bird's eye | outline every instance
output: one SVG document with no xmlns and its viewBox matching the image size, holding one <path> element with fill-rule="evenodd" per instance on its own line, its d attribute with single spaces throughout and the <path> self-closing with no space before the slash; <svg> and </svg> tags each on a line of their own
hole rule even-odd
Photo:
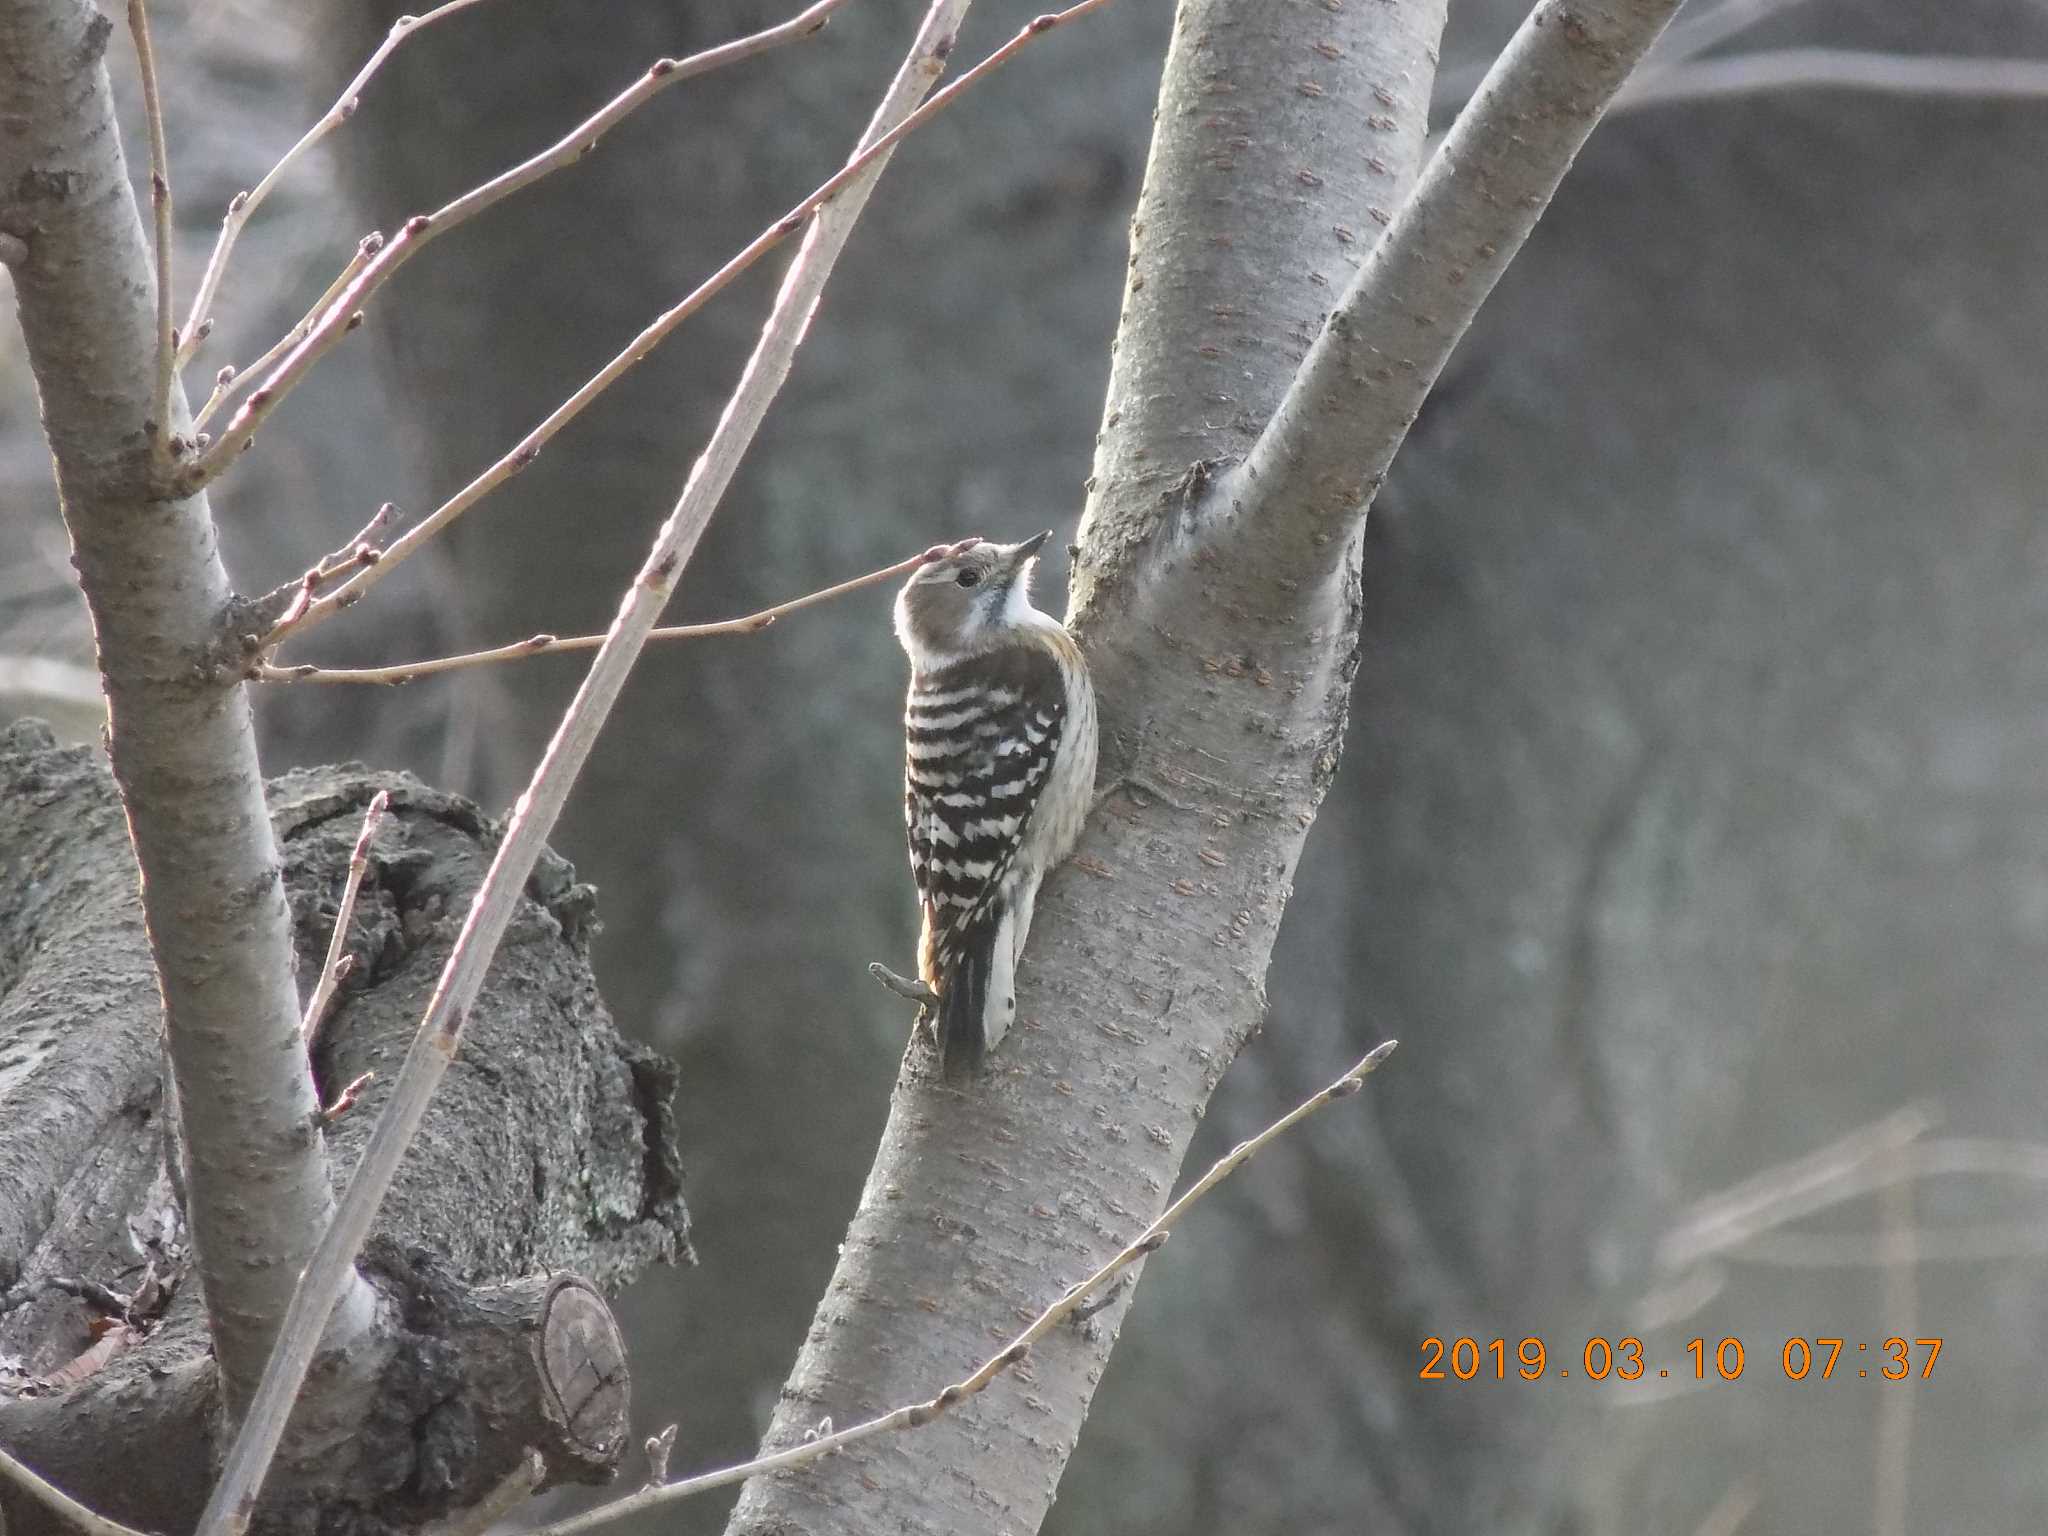
<svg viewBox="0 0 2048 1536">
<path fill-rule="evenodd" d="M 976 569 L 968 568 L 959 572 L 955 579 L 957 584 L 963 588 L 971 588 L 977 585 L 980 579 L 980 574 Z"/>
</svg>

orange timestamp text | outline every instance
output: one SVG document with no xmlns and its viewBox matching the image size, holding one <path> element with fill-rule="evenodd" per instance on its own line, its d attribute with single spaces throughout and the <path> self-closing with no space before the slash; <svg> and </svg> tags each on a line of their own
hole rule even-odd
<svg viewBox="0 0 2048 1536">
<path fill-rule="evenodd" d="M 1689 1378 L 1698 1382 L 1740 1380 L 1749 1367 L 1750 1351 L 1739 1338 L 1691 1339 L 1685 1343 L 1681 1358 L 1660 1367 L 1646 1357 L 1644 1342 L 1635 1336 L 1589 1337 L 1574 1356 L 1556 1356 L 1540 1337 L 1481 1340 L 1465 1335 L 1448 1340 L 1432 1335 L 1422 1341 L 1418 1378 L 1425 1381 L 1554 1380 L 1576 1377 L 1596 1381 Z M 1891 1381 L 1929 1380 L 1944 1343 L 1940 1337 L 1906 1338 L 1895 1335 L 1876 1342 L 1821 1336 L 1793 1336 L 1776 1350 L 1783 1378 L 1795 1381 L 1874 1378 Z"/>
</svg>

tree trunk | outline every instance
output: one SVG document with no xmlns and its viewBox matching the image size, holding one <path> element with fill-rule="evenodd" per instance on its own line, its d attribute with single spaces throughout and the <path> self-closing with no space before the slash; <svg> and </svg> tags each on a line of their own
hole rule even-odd
<svg viewBox="0 0 2048 1536">
<path fill-rule="evenodd" d="M 864 975 L 867 960 L 907 964 L 916 929 L 900 815 L 902 661 L 880 591 L 783 621 L 756 638 L 691 642 L 646 657 L 567 811 L 555 844 L 607 877 L 597 965 L 618 1015 L 720 1091 L 692 1097 L 686 1124 L 703 1267 L 654 1273 L 619 1302 L 636 1354 L 679 1363 L 636 1384 L 650 1425 L 679 1422 L 678 1468 L 746 1458 L 820 1293 L 877 1138 L 908 1020 Z M 1020 538 L 1074 512 L 1107 359 L 1103 348 L 1170 8 L 1123 0 L 1049 36 L 901 148 L 828 289 L 790 383 L 685 575 L 676 621 L 745 612 L 968 532 Z M 357 342 L 387 360 L 385 396 L 403 402 L 436 464 L 423 484 L 395 472 L 375 494 L 428 506 L 494 457 L 643 324 L 834 167 L 903 52 L 921 7 L 863 2 L 842 9 L 815 43 L 688 83 L 607 138 L 599 152 L 406 269 Z M 747 281 L 701 313 L 491 502 L 449 530 L 474 642 L 602 625 L 746 354 L 771 286 Z M 541 96 L 555 132 L 660 55 L 686 53 L 789 14 L 785 0 L 708 0 L 686 7 L 621 0 L 592 28 L 579 0 L 532 0 L 521 28 L 494 30 L 488 7 L 452 19 L 394 59 L 339 156 L 370 228 L 432 205 L 522 148 L 505 126 Z M 578 673 L 564 657 L 407 688 L 384 708 L 516 693 L 519 708 L 492 713 L 473 791 L 489 803 L 523 778 Z M 352 67 L 405 4 L 335 6 L 334 68 Z M 1006 39 L 1030 12 L 981 0 L 960 36 L 954 70 Z M 301 738 L 325 730 L 316 691 L 281 689 L 269 717 Z M 358 610 L 320 632 L 307 655 L 375 630 Z M 458 31 L 473 18 L 503 67 L 480 72 Z M 691 1530 L 716 1530 L 724 1513 L 706 1499 L 672 1517 Z M 402 653 L 372 632 L 361 642 L 386 661 Z M 416 153 L 423 132 L 445 155 Z"/>
<path fill-rule="evenodd" d="M 1219 469 L 1244 452 L 1280 400 L 1326 313 L 1419 164 L 1441 6 L 1369 11 L 1200 2 L 1182 6 L 1166 66 L 1077 574 L 1075 614 L 1102 700 L 1105 805 L 1075 859 L 1047 881 L 1019 987 L 1018 1026 L 983 1081 L 962 1092 L 906 1071 L 839 1264 L 777 1411 L 767 1446 L 790 1444 L 823 1415 L 842 1425 L 934 1390 L 1001 1346 L 1023 1322 L 1158 1214 L 1210 1092 L 1263 1015 L 1265 969 L 1302 841 L 1337 764 L 1358 630 L 1356 559 L 1259 559 L 1255 527 L 1227 561 L 1197 538 L 1193 519 Z M 879 1508 L 905 1531 L 1035 1530 L 1049 1506 L 1129 1299 L 1126 1292 L 1089 1331 L 1045 1345 L 1007 1381 L 911 1437 L 868 1441 L 826 1462 L 749 1485 L 728 1529 L 735 1533 L 869 1529 Z"/>
<path fill-rule="evenodd" d="M 113 25 L 84 0 L 10 0 L 0 7 L 0 78 L 14 126 L 0 140 L 0 227 L 23 251 L 10 267 L 79 580 L 91 610 L 109 713 L 109 746 L 135 848 L 177 1094 L 191 1220 L 231 1411 L 238 1412 L 253 1389 L 299 1274 L 333 1209 L 323 1140 L 307 1131 L 316 1105 L 300 1061 L 289 924 L 246 694 L 220 650 L 231 594 L 205 495 L 173 498 L 160 490 L 163 445 L 190 430 L 181 391 L 173 382 L 167 420 L 151 420 L 157 342 L 152 271 L 129 183 L 103 57 Z M 369 1294 L 358 1286 L 345 1296 L 330 1325 L 337 1340 L 368 1325 Z"/>
</svg>

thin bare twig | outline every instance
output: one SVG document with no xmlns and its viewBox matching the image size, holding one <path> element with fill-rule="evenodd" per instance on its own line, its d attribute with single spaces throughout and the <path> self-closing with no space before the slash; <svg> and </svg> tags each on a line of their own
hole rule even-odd
<svg viewBox="0 0 2048 1536">
<path fill-rule="evenodd" d="M 316 1044 L 326 1011 L 345 974 L 347 935 L 369 859 L 369 851 L 374 835 L 389 805 L 389 791 L 380 789 L 371 799 L 351 855 L 327 954 L 318 981 L 305 1009 L 301 1031 L 309 1056 Z"/>
<path fill-rule="evenodd" d="M 1926 1134 L 1935 1124 L 1930 1107 L 1912 1103 L 1816 1151 L 1774 1167 L 1727 1190 L 1697 1201 L 1657 1246 L 1656 1261 L 1660 1270 L 1673 1271 L 1736 1247 L 1753 1236 L 1848 1198 L 1845 1190 L 1875 1164 L 1888 1163 L 1894 1154 Z M 1857 1190 L 1871 1186 L 1856 1182 Z"/>
<path fill-rule="evenodd" d="M 1901 54 L 1811 47 L 1749 52 L 1692 61 L 1634 81 L 1616 99 L 1614 111 L 1786 89 L 1852 89 L 1888 94 L 1965 98 L 1975 100 L 2013 99 L 2030 100 L 2048 97 L 2048 60 Z"/>
<path fill-rule="evenodd" d="M 44 1283 L 50 1288 L 85 1302 L 104 1315 L 127 1321 L 133 1304 L 133 1298 L 116 1291 L 102 1283 L 83 1278 L 52 1276 Z"/>
<path fill-rule="evenodd" d="M 359 94 L 386 60 L 406 39 L 436 22 L 476 4 L 482 0 L 450 0 L 420 16 L 402 16 L 325 115 L 306 131 L 252 190 L 238 193 L 229 203 L 217 243 L 204 272 L 189 315 L 177 357 L 179 365 L 189 362 L 211 326 L 210 311 L 235 242 L 243 226 L 294 162 L 352 115 L 359 103 Z"/>
<path fill-rule="evenodd" d="M 528 1449 L 514 1468 L 474 1505 L 452 1516 L 424 1527 L 420 1536 L 480 1536 L 533 1495 L 546 1476 L 545 1460 L 538 1450 Z"/>
<path fill-rule="evenodd" d="M 257 681 L 403 685 L 422 677 L 472 667 L 542 655 L 598 649 L 606 638 L 603 634 L 563 637 L 542 633 L 504 646 L 399 665 L 367 668 L 325 668 L 308 664 L 286 666 L 260 662 L 246 675 Z M 928 551 L 835 585 L 746 616 L 724 621 L 654 628 L 647 636 L 649 642 L 751 634 L 766 628 L 788 614 L 910 572 L 933 557 L 934 551 Z M 294 615 L 288 610 L 279 627 L 287 627 Z"/>
<path fill-rule="evenodd" d="M 1728 1268 L 1722 1263 L 1700 1262 L 1680 1271 L 1674 1278 L 1650 1289 L 1635 1305 L 1633 1314 L 1638 1334 L 1670 1327 L 1700 1311 L 1724 1291 L 1728 1280 Z"/>
<path fill-rule="evenodd" d="M 259 1384 L 196 1528 L 197 1536 L 227 1536 L 247 1530 L 263 1482 L 332 1311 L 354 1276 L 354 1261 L 444 1073 L 457 1051 L 476 994 L 547 837 L 639 653 L 794 359 L 822 290 L 885 161 L 872 157 L 834 215 L 814 221 L 786 274 L 751 358 L 639 574 L 625 592 L 618 615 L 512 814 L 387 1101 L 362 1151 L 345 1194 L 298 1284 Z M 860 144 L 863 151 L 908 116 L 937 79 L 967 0 L 935 0 Z"/>
<path fill-rule="evenodd" d="M 1754 1474 L 1745 1473 L 1734 1482 L 1712 1508 L 1696 1529 L 1694 1536 L 1736 1536 L 1761 1500 L 1761 1485 Z"/>
<path fill-rule="evenodd" d="M 1731 1257 L 1745 1264 L 1799 1269 L 1879 1267 L 1893 1261 L 1890 1232 L 1882 1229 L 1871 1231 L 1833 1231 L 1825 1234 L 1777 1233 L 1759 1235 L 1745 1242 Z M 2048 1235 L 2039 1216 L 2009 1222 L 1962 1226 L 1929 1226 L 1913 1234 L 1913 1260 L 1920 1264 L 1980 1263 L 2048 1255 Z"/>
<path fill-rule="evenodd" d="M 1674 69 L 1782 11 L 1802 5 L 1807 0 L 1723 0 L 1720 4 L 1696 8 L 1690 3 L 1657 41 L 1631 79 L 1631 86 L 1639 86 Z M 1491 59 L 1450 69 L 1439 71 L 1432 91 L 1432 117 L 1439 116 L 1466 103 L 1490 68 Z M 1620 97 L 1610 110 L 1619 110 Z"/>
<path fill-rule="evenodd" d="M 1970 1175 L 2048 1182 L 2048 1144 L 1975 1138 L 1921 1139 L 1934 1122 L 1931 1109 L 1911 1104 L 1812 1153 L 1773 1167 L 1726 1191 L 1697 1201 L 1659 1244 L 1657 1267 L 1672 1278 L 1651 1291 L 1638 1308 L 1642 1327 L 1664 1327 L 1695 1312 L 1724 1288 L 1727 1261 L 1797 1267 L 1880 1265 L 1894 1261 L 1890 1231 L 1812 1235 L 1777 1231 L 1804 1217 L 1913 1180 Z M 2033 1225 L 1928 1230 L 1915 1252 L 1916 1262 L 1970 1262 L 2047 1251 Z"/>
<path fill-rule="evenodd" d="M 0 1476 L 86 1536 L 142 1536 L 139 1532 L 98 1514 L 54 1486 L 0 1447 Z"/>
<path fill-rule="evenodd" d="M 318 1113 L 318 1120 L 323 1126 L 332 1124 L 356 1106 L 361 1094 L 376 1077 L 375 1071 L 365 1071 L 348 1082 L 333 1101 L 321 1107 Z"/>
<path fill-rule="evenodd" d="M 1903 1163 L 1913 1149 L 1901 1148 L 1892 1155 L 1902 1162 L 1880 1195 L 1884 1234 L 1883 1316 L 1886 1328 L 1907 1339 L 1915 1333 L 1919 1286 L 1915 1266 L 1914 1213 L 1916 1192 L 1911 1169 Z M 1908 1529 L 1912 1430 L 1916 1394 L 1909 1391 L 1881 1394 L 1877 1408 L 1874 1447 L 1872 1527 L 1875 1536 L 1903 1536 Z"/>
<path fill-rule="evenodd" d="M 929 1400 L 908 1404 L 863 1423 L 805 1440 L 797 1446 L 734 1466 L 647 1488 L 586 1512 L 536 1529 L 528 1536 L 573 1536 L 646 1509 L 744 1481 L 757 1475 L 798 1467 L 874 1436 L 900 1429 L 920 1427 L 979 1393 L 1067 1319 L 1082 1312 L 1090 1296 L 1165 1243 L 1173 1226 L 1204 1196 L 1260 1150 L 1326 1105 L 1361 1091 L 1365 1080 L 1391 1053 L 1398 1042 L 1388 1040 L 1373 1049 L 1343 1076 L 1225 1155 L 1141 1233 L 1092 1274 L 1067 1290 L 1001 1351 Z"/>
<path fill-rule="evenodd" d="M 172 458 L 170 400 L 175 376 L 177 342 L 172 329 L 172 210 L 167 147 L 154 52 L 149 29 L 145 0 L 128 0 L 128 19 L 137 55 L 149 142 L 151 203 L 153 207 L 156 278 L 157 358 L 152 401 L 153 449 L 163 463 Z"/>
<path fill-rule="evenodd" d="M 355 324 L 370 296 L 426 244 L 525 187 L 589 154 L 608 130 L 668 86 L 816 34 L 844 0 L 814 0 L 805 10 L 784 23 L 682 59 L 659 59 L 628 88 L 548 148 L 469 191 L 430 214 L 413 216 L 341 290 L 334 301 L 234 413 L 220 437 L 187 472 L 182 488 L 190 493 L 217 476 L 252 441 L 258 427 L 324 354 Z"/>
<path fill-rule="evenodd" d="M 688 296 L 650 323 L 631 343 L 491 466 L 392 544 L 382 561 L 313 603 L 293 628 L 303 632 L 316 627 L 353 602 L 436 533 L 534 461 L 546 443 L 603 392 L 651 352 L 676 327 L 843 192 L 901 140 L 953 104 L 961 94 L 1001 66 L 1034 39 L 1101 6 L 1109 0 L 1083 0 L 1065 10 L 1033 20 L 1012 39 L 934 95 L 907 118 L 857 153 L 843 168 L 766 229 Z M 262 640 L 266 650 L 280 642 L 287 632 L 277 626 Z"/>
<path fill-rule="evenodd" d="M 1981 1138 L 1960 1138 L 1874 1143 L 1867 1130 L 1840 1144 L 1762 1175 L 1760 1197 L 1728 1216 L 1711 1213 L 1707 1222 L 1696 1217 L 1680 1225 L 1664 1242 L 1684 1241 L 1681 1256 L 1692 1259 L 1703 1241 L 1709 1254 L 1724 1252 L 1745 1262 L 1809 1265 L 1884 1262 L 1885 1234 L 1776 1235 L 1771 1230 L 1811 1213 L 1894 1187 L 1898 1182 L 1957 1176 L 2008 1178 L 2033 1183 L 2048 1182 L 2048 1144 Z M 2041 1250 L 2041 1243 L 2014 1236 L 2029 1229 L 2022 1227 L 1945 1229 L 1929 1234 L 1919 1258 L 1950 1262 Z M 1720 1197 L 1694 1209 L 1720 1206 Z M 1878 1123 L 1880 1129 L 1895 1122 L 1896 1115 Z"/>
<path fill-rule="evenodd" d="M 1810 0 L 1723 0 L 1717 5 L 1685 8 L 1644 60 L 1637 76 L 1662 74 L 1783 13 L 1804 6 Z"/>
<path fill-rule="evenodd" d="M 295 325 L 268 350 L 245 368 L 224 367 L 217 373 L 214 387 L 194 420 L 195 439 L 220 406 L 231 396 L 238 381 L 260 376 L 309 334 L 314 324 L 339 295 L 383 248 L 384 235 L 374 231 L 359 241 L 355 254 L 330 285 Z"/>
<path fill-rule="evenodd" d="M 210 435 L 203 431 L 203 425 L 228 397 L 231 387 L 239 375 L 238 371 L 233 365 L 225 365 L 217 371 L 212 388 L 193 419 L 193 439 L 195 448 L 204 449 L 210 441 Z"/>
<path fill-rule="evenodd" d="M 95 668 L 40 656 L 0 653 L 0 693 L 43 698 L 69 706 L 104 709 L 104 700 L 100 675 Z"/>
<path fill-rule="evenodd" d="M 395 522 L 401 514 L 395 504 L 386 501 L 352 540 L 317 561 L 292 582 L 283 584 L 258 601 L 258 611 L 270 612 L 280 600 L 286 603 L 276 623 L 288 626 L 304 613 L 324 584 L 352 570 L 375 564 L 384 553 L 377 540 L 386 527 Z M 261 664 L 267 655 L 259 635 L 245 635 L 244 644 Z"/>
<path fill-rule="evenodd" d="M 394 503 L 384 502 L 354 537 L 324 557 L 306 572 L 316 586 L 354 567 L 374 563 L 380 552 L 378 537 L 403 514 Z"/>
</svg>

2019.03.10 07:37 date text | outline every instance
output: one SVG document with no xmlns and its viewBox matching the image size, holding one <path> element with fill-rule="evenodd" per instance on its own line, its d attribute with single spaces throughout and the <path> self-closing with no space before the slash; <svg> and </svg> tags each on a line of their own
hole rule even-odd
<svg viewBox="0 0 2048 1536">
<path fill-rule="evenodd" d="M 1647 1358 L 1643 1341 L 1635 1336 L 1589 1338 L 1572 1355 L 1560 1355 L 1534 1335 L 1517 1340 L 1429 1337 L 1422 1340 L 1419 1380 L 1454 1382 L 1569 1379 L 1575 1376 L 1593 1380 L 1691 1379 L 1699 1382 L 1740 1380 L 1750 1367 L 1751 1350 L 1739 1338 L 1690 1339 L 1677 1361 L 1661 1365 Z M 1879 1379 L 1893 1382 L 1930 1379 L 1944 1342 L 1940 1337 L 1905 1338 L 1900 1336 L 1868 1341 L 1826 1336 L 1794 1336 L 1772 1350 L 1785 1380 Z"/>
</svg>

